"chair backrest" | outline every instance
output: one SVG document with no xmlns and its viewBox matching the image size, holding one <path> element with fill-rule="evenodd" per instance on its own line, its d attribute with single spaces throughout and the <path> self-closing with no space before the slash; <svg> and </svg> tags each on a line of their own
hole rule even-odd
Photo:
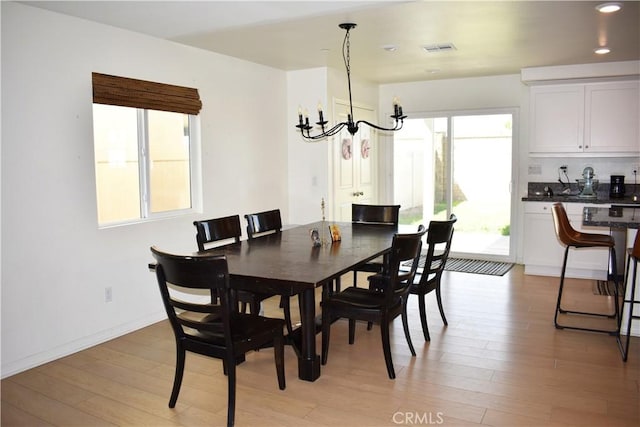
<svg viewBox="0 0 640 427">
<path fill-rule="evenodd" d="M 554 203 L 552 207 L 552 212 L 555 231 L 557 237 L 566 247 L 575 243 L 575 238 L 579 233 L 571 226 L 565 209 L 562 203 Z"/>
<path fill-rule="evenodd" d="M 426 239 L 427 247 L 425 258 L 424 266 L 420 277 L 419 286 L 427 287 L 437 284 L 444 270 L 450 252 L 454 230 L 454 225 L 457 220 L 455 215 L 451 213 L 449 220 L 441 221 L 430 221 Z"/>
<path fill-rule="evenodd" d="M 248 238 L 251 239 L 265 234 L 280 233 L 282 228 L 282 222 L 279 208 L 274 210 L 267 211 L 249 214 L 244 215 L 247 222 L 247 230 Z"/>
<path fill-rule="evenodd" d="M 397 226 L 399 222 L 399 215 L 400 205 L 374 205 L 352 204 L 352 223 L 372 224 L 391 225 Z"/>
<path fill-rule="evenodd" d="M 168 317 L 177 339 L 197 337 L 198 333 L 217 336 L 225 343 L 226 348 L 232 350 L 230 315 L 235 306 L 231 299 L 227 261 L 226 256 L 222 255 L 209 255 L 193 256 L 169 254 L 160 250 L 155 247 L 151 247 L 151 252 L 156 261 L 155 271 L 163 303 Z M 183 295 L 202 289 L 209 289 L 212 293 L 216 293 L 220 301 L 219 305 L 175 298 L 173 290 L 180 290 Z M 219 357 L 224 357 L 227 350 L 221 347 Z"/>
<path fill-rule="evenodd" d="M 195 221 L 193 223 L 197 230 L 196 237 L 199 251 L 203 251 L 210 247 L 212 243 L 221 243 L 226 240 L 235 242 L 239 242 L 242 233 L 239 215 L 225 217 L 205 220 Z"/>
<path fill-rule="evenodd" d="M 391 251 L 389 255 L 389 261 L 386 267 L 385 275 L 388 275 L 389 279 L 384 290 L 386 297 L 388 303 L 392 303 L 400 297 L 405 296 L 408 292 L 416 273 L 421 252 L 422 244 L 422 238 L 427 230 L 421 225 L 416 233 L 399 234 L 395 234 L 393 238 Z M 408 271 L 401 269 L 402 264 L 408 261 L 413 261 L 411 269 Z"/>
</svg>

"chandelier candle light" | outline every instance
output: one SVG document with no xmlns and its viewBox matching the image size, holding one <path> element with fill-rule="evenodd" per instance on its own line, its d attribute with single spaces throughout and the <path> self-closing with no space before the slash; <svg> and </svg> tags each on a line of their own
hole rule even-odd
<svg viewBox="0 0 640 427">
<path fill-rule="evenodd" d="M 355 135 L 357 132 L 361 123 L 366 124 L 371 127 L 383 131 L 396 131 L 401 129 L 403 125 L 403 121 L 407 116 L 403 114 L 402 107 L 396 97 L 393 102 L 394 113 L 390 116 L 394 121 L 394 127 L 387 128 L 373 124 L 365 120 L 354 121 L 350 74 L 350 43 L 349 36 L 350 30 L 357 26 L 353 23 L 343 23 L 338 26 L 346 31 L 342 51 L 347 76 L 349 97 L 349 112 L 347 116 L 347 121 L 338 123 L 331 128 L 327 128 L 328 121 L 324 120 L 322 105 L 318 104 L 319 121 L 315 123 L 322 132 L 316 135 L 311 135 L 311 131 L 313 127 L 309 122 L 308 114 L 305 109 L 304 116 L 301 107 L 298 111 L 299 124 L 294 126 L 300 130 L 302 135 L 305 139 L 310 141 L 322 139 L 338 134 L 345 126 L 351 135 Z"/>
</svg>

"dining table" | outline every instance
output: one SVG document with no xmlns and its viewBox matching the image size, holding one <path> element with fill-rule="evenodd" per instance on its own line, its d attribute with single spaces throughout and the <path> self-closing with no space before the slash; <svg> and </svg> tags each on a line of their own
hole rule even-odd
<svg viewBox="0 0 640 427">
<path fill-rule="evenodd" d="M 397 226 L 381 225 L 366 225 L 341 222 L 318 221 L 317 222 L 285 229 L 280 232 L 207 250 L 206 252 L 224 254 L 227 258 L 229 273 L 236 288 L 251 291 L 264 291 L 287 296 L 298 295 L 301 323 L 296 326 L 288 338 L 289 343 L 293 346 L 298 357 L 298 371 L 300 380 L 315 381 L 320 375 L 320 358 L 316 349 L 316 337 L 320 323 L 316 317 L 316 288 L 331 285 L 344 274 L 350 271 L 356 266 L 384 255 L 390 251 L 394 234 L 398 232 Z M 329 225 L 338 225 L 342 240 L 332 242 Z M 320 244 L 313 244 L 315 236 L 319 236 Z M 317 230 L 317 235 L 311 231 Z"/>
</svg>

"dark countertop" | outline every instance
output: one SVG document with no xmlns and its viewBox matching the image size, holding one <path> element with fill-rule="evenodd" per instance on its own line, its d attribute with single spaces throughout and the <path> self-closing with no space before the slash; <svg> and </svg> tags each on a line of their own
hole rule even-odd
<svg viewBox="0 0 640 427">
<path fill-rule="evenodd" d="M 589 207 L 585 207 L 583 210 L 583 225 L 590 226 L 597 226 L 613 228 L 640 228 L 640 208 L 633 207 L 615 208 Z"/>
<path fill-rule="evenodd" d="M 538 202 L 559 202 L 574 203 L 597 204 L 605 204 L 638 205 L 640 208 L 640 201 L 633 201 L 631 196 L 626 196 L 623 198 L 612 199 L 608 197 L 604 198 L 583 198 L 576 195 L 555 195 L 550 197 L 541 195 L 534 195 L 532 196 L 522 197 L 521 201 Z"/>
<path fill-rule="evenodd" d="M 538 202 L 559 202 L 574 203 L 597 204 L 607 204 L 636 205 L 640 206 L 640 200 L 633 201 L 633 195 L 635 190 L 640 197 L 640 186 L 630 185 L 625 185 L 625 196 L 622 198 L 611 198 L 609 195 L 609 183 L 601 183 L 596 192 L 597 197 L 593 198 L 583 198 L 578 196 L 579 191 L 575 183 L 561 185 L 559 182 L 528 182 L 528 195 L 522 198 L 521 201 Z M 549 197 L 545 195 L 545 187 L 550 188 L 554 195 Z M 568 189 L 568 194 L 562 194 Z"/>
</svg>

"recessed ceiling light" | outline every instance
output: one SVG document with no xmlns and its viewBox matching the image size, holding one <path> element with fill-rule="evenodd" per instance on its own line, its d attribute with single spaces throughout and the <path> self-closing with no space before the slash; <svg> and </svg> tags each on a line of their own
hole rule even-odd
<svg viewBox="0 0 640 427">
<path fill-rule="evenodd" d="M 389 52 L 393 52 L 397 50 L 399 48 L 395 45 L 389 44 L 390 45 L 385 45 L 381 46 L 382 49 Z"/>
<path fill-rule="evenodd" d="M 608 47 L 601 47 L 599 48 L 594 49 L 594 50 L 595 53 L 600 55 L 607 54 L 611 51 L 610 50 Z"/>
<path fill-rule="evenodd" d="M 612 13 L 618 11 L 622 8 L 622 4 L 617 2 L 606 2 L 608 3 L 599 4 L 596 8 L 599 12 L 604 13 Z"/>
</svg>

